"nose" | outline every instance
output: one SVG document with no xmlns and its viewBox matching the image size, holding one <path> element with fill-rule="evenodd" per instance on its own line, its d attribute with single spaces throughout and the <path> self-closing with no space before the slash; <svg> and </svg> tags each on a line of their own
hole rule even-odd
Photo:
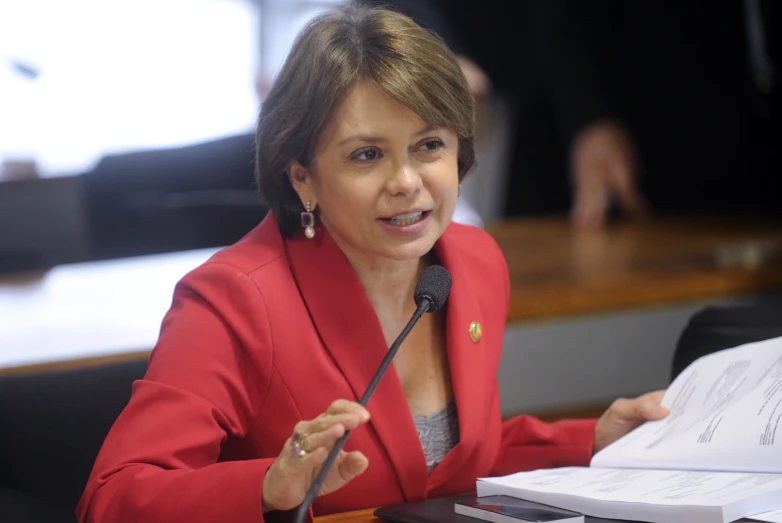
<svg viewBox="0 0 782 523">
<path fill-rule="evenodd" d="M 407 196 L 415 194 L 422 186 L 422 179 L 420 175 L 414 167 L 408 163 L 402 163 L 397 166 L 388 182 L 388 191 L 393 195 Z"/>
</svg>

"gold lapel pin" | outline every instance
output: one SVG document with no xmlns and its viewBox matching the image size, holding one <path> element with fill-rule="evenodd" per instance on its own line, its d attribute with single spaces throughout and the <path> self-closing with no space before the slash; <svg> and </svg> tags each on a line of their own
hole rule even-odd
<svg viewBox="0 0 782 523">
<path fill-rule="evenodd" d="M 470 325 L 469 330 L 470 339 L 476 343 L 481 339 L 482 333 L 482 327 L 480 323 L 476 321 L 472 321 Z"/>
</svg>

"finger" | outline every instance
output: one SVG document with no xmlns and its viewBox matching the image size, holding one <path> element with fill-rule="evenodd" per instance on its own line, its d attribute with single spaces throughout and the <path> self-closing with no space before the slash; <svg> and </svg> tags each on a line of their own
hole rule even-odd
<svg viewBox="0 0 782 523">
<path fill-rule="evenodd" d="M 355 424 L 358 420 L 358 415 L 353 413 L 338 414 L 337 415 L 323 414 L 312 420 L 306 421 L 301 421 L 296 424 L 294 428 L 294 432 L 299 434 L 308 436 L 323 431 L 336 424 Z"/>
<path fill-rule="evenodd" d="M 593 208 L 575 207 L 571 213 L 571 220 L 577 228 L 587 230 L 598 230 L 602 228 L 605 222 L 605 212 Z"/>
<path fill-rule="evenodd" d="M 347 412 L 349 413 L 331 414 L 322 414 L 313 420 L 296 425 L 296 430 L 300 433 L 309 435 L 324 431 L 334 425 L 341 425 L 347 430 L 351 430 L 364 423 L 362 413 L 358 412 Z"/>
<path fill-rule="evenodd" d="M 634 216 L 642 216 L 646 214 L 647 210 L 647 205 L 636 185 L 634 172 L 632 166 L 627 161 L 617 160 L 612 169 L 610 180 L 612 189 L 615 194 L 621 208 L 627 213 Z"/>
<path fill-rule="evenodd" d="M 323 448 L 318 448 L 313 451 L 308 453 L 303 458 L 293 458 L 293 465 L 294 469 L 300 472 L 309 472 L 318 470 L 325 462 L 328 456 L 328 451 Z"/>
<path fill-rule="evenodd" d="M 658 403 L 661 403 L 667 390 L 663 389 L 654 391 L 645 394 L 641 397 L 647 398 Z"/>
<path fill-rule="evenodd" d="M 312 421 L 303 420 L 296 423 L 294 427 L 294 434 L 298 433 L 299 434 L 307 434 L 310 427 L 312 423 Z"/>
<path fill-rule="evenodd" d="M 366 422 L 370 417 L 369 411 L 364 407 L 358 403 L 344 399 L 340 399 L 333 402 L 326 411 L 329 414 L 352 413 L 358 413 Z"/>
<path fill-rule="evenodd" d="M 659 398 L 652 393 L 633 399 L 619 399 L 614 402 L 611 409 L 616 417 L 627 422 L 640 422 L 662 418 L 667 414 L 667 410 L 660 406 Z"/>
<path fill-rule="evenodd" d="M 359 451 L 346 452 L 342 451 L 338 459 L 337 467 L 340 475 L 345 482 L 350 481 L 359 475 L 364 473 L 368 467 L 368 459 Z"/>
<path fill-rule="evenodd" d="M 576 189 L 574 197 L 574 202 L 572 214 L 573 219 L 577 226 L 584 228 L 599 228 L 603 225 L 607 204 L 607 193 L 605 184 L 599 175 L 585 174 L 576 177 Z"/>
<path fill-rule="evenodd" d="M 293 451 L 293 437 L 290 437 L 286 442 L 280 457 L 281 463 L 286 469 L 290 469 L 298 471 L 303 471 L 312 469 L 320 466 L 325 460 L 328 454 L 328 450 L 322 447 L 316 448 L 311 451 L 308 450 L 303 456 L 297 456 Z"/>
<path fill-rule="evenodd" d="M 663 399 L 666 391 L 664 390 L 660 390 L 651 392 L 644 395 L 639 398 L 643 403 L 642 411 L 645 419 L 650 420 L 655 420 L 663 418 L 669 414 L 670 410 L 660 405 Z"/>
<path fill-rule="evenodd" d="M 347 430 L 344 425 L 338 423 L 327 428 L 321 432 L 311 433 L 307 435 L 303 444 L 304 449 L 308 452 L 321 447 L 330 451 L 338 440 L 345 434 Z"/>
<path fill-rule="evenodd" d="M 622 420 L 628 420 L 635 419 L 637 416 L 634 406 L 633 401 L 625 398 L 619 398 L 612 403 L 606 414 L 612 418 L 618 418 Z"/>
<path fill-rule="evenodd" d="M 491 91 L 492 87 L 492 83 L 489 77 L 479 65 L 471 59 L 462 55 L 457 55 L 456 59 L 467 81 L 469 87 L 474 96 L 479 97 L 488 95 Z"/>
</svg>

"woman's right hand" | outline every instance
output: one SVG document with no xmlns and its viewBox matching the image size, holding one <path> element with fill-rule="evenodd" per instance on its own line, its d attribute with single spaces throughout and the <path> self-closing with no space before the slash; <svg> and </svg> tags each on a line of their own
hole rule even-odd
<svg viewBox="0 0 782 523">
<path fill-rule="evenodd" d="M 286 442 L 282 451 L 276 460 L 268 470 L 264 480 L 262 500 L 264 512 L 275 510 L 291 510 L 302 503 L 308 490 L 318 474 L 329 453 L 339 439 L 347 431 L 367 422 L 370 417 L 369 412 L 357 403 L 346 400 L 336 400 L 327 411 L 311 421 L 300 421 L 294 428 L 294 434 Z M 318 495 L 327 494 L 337 490 L 365 471 L 368 465 L 368 459 L 359 451 L 347 452 L 343 450 L 328 473 Z M 297 456 L 294 447 L 294 438 L 296 434 L 300 435 L 299 445 L 306 453 L 302 456 Z"/>
</svg>

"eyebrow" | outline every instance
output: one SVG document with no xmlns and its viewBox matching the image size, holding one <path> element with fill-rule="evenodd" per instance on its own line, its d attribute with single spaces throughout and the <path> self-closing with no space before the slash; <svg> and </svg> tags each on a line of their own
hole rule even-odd
<svg viewBox="0 0 782 523">
<path fill-rule="evenodd" d="M 378 143 L 386 141 L 385 138 L 359 134 L 350 136 L 338 142 L 338 147 L 346 143 L 353 141 L 361 141 L 369 143 Z M 426 127 L 419 131 L 412 136 L 419 136 L 428 133 L 438 128 L 432 125 L 427 125 Z"/>
</svg>

